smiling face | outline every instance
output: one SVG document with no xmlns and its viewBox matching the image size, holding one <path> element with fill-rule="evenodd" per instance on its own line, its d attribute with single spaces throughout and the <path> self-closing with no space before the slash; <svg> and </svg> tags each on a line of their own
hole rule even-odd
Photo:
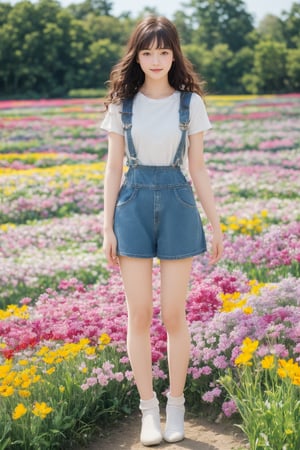
<svg viewBox="0 0 300 450">
<path fill-rule="evenodd" d="M 139 50 L 138 54 L 137 61 L 145 75 L 145 78 L 156 80 L 160 80 L 168 77 L 168 74 L 173 62 L 174 58 L 172 49 L 166 48 L 158 48 L 156 41 L 147 49 Z"/>
</svg>

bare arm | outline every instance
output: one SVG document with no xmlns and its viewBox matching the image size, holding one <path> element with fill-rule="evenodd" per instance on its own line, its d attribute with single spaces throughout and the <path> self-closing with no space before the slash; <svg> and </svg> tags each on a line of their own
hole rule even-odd
<svg viewBox="0 0 300 450">
<path fill-rule="evenodd" d="M 221 230 L 219 217 L 216 208 L 214 196 L 209 176 L 205 164 L 203 152 L 203 133 L 197 133 L 188 137 L 190 142 L 188 158 L 189 162 L 189 172 L 199 200 L 212 227 L 213 233 L 211 263 L 217 262 L 221 257 L 223 250 L 222 234 Z"/>
<path fill-rule="evenodd" d="M 107 260 L 110 265 L 113 265 L 117 263 L 116 254 L 117 241 L 113 229 L 113 221 L 116 202 L 121 182 L 123 170 L 123 162 L 125 145 L 123 136 L 116 133 L 109 133 L 108 140 L 108 154 L 105 172 L 104 183 L 104 228 L 103 232 L 104 236 L 103 243 L 103 247 Z"/>
</svg>

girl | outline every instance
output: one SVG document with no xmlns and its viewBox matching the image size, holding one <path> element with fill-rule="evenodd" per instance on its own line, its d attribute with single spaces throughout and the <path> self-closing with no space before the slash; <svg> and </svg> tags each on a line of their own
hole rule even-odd
<svg viewBox="0 0 300 450">
<path fill-rule="evenodd" d="M 202 98 L 203 92 L 199 81 L 190 64 L 182 54 L 177 30 L 171 22 L 163 17 L 147 17 L 136 28 L 129 41 L 126 54 L 111 72 L 108 100 L 109 107 L 101 127 L 108 132 L 108 154 L 104 186 L 104 249 L 109 265 L 119 264 L 126 294 L 128 313 L 128 326 L 127 341 L 128 353 L 140 398 L 140 407 L 142 414 L 141 442 L 146 446 L 159 444 L 163 438 L 170 443 L 184 439 L 184 389 L 189 358 L 190 344 L 189 332 L 185 316 L 185 302 L 193 256 L 206 251 L 206 244 L 201 221 L 191 186 L 185 173 L 187 165 L 196 193 L 211 224 L 213 232 L 211 263 L 218 262 L 222 253 L 222 236 L 214 199 L 203 157 L 203 132 L 211 127 Z M 168 361 L 170 386 L 166 410 L 166 427 L 162 435 L 158 399 L 153 391 L 150 328 L 152 317 L 152 266 L 154 257 L 160 258 L 161 280 L 161 311 L 168 338 Z M 123 162 L 125 154 L 129 168 L 123 180 Z"/>
</svg>

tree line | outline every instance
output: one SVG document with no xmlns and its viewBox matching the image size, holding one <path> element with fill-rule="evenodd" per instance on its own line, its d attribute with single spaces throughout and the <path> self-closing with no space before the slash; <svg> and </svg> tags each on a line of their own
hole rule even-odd
<svg viewBox="0 0 300 450">
<path fill-rule="evenodd" d="M 155 8 L 144 8 L 136 18 L 128 10 L 116 17 L 112 14 L 113 2 L 102 0 L 86 0 L 63 8 L 57 0 L 40 0 L 34 3 L 28 0 L 21 0 L 13 6 L 9 3 L 0 3 L 0 97 L 66 97 L 70 91 L 75 89 L 104 89 L 112 66 L 116 63 L 123 54 L 125 45 L 133 28 L 140 19 L 147 14 L 160 14 Z M 215 94 L 268 93 L 282 93 L 300 91 L 300 2 L 294 2 L 289 11 L 283 11 L 279 17 L 271 14 L 266 16 L 255 26 L 253 17 L 247 10 L 243 0 L 191 0 L 185 2 L 181 10 L 176 11 L 172 19 L 179 32 L 184 53 L 192 62 L 196 70 L 207 83 L 208 91 Z"/>
</svg>

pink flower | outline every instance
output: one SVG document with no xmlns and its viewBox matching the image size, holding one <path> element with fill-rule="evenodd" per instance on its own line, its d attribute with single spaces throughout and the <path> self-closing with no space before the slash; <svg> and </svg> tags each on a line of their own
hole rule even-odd
<svg viewBox="0 0 300 450">
<path fill-rule="evenodd" d="M 32 300 L 31 298 L 27 297 L 23 298 L 20 302 L 22 305 L 26 305 L 30 303 Z"/>
<path fill-rule="evenodd" d="M 207 402 L 210 403 L 212 403 L 216 397 L 218 397 L 221 395 L 222 391 L 219 387 L 216 387 L 210 391 L 208 391 L 204 394 L 202 395 L 202 399 Z"/>
<path fill-rule="evenodd" d="M 200 369 L 201 370 L 201 374 L 206 375 L 210 375 L 212 371 L 212 370 L 209 366 L 205 366 Z"/>
<path fill-rule="evenodd" d="M 120 363 L 124 364 L 128 364 L 129 363 L 129 359 L 128 356 L 122 356 L 124 357 L 120 358 Z"/>
<path fill-rule="evenodd" d="M 86 380 L 86 384 L 90 387 L 91 387 L 97 384 L 98 381 L 96 377 L 90 377 Z"/>
<path fill-rule="evenodd" d="M 228 363 L 226 357 L 223 355 L 219 355 L 213 359 L 213 364 L 214 364 L 216 368 L 220 369 L 224 369 L 228 367 Z"/>
<path fill-rule="evenodd" d="M 128 381 L 132 381 L 134 377 L 133 374 L 133 372 L 128 370 L 126 371 L 125 372 L 125 377 Z"/>
<path fill-rule="evenodd" d="M 97 380 L 98 382 L 101 386 L 105 386 L 108 385 L 109 381 L 109 377 L 106 375 L 102 373 L 101 373 L 97 376 Z"/>
<path fill-rule="evenodd" d="M 118 372 L 114 374 L 114 378 L 119 382 L 122 382 L 124 379 L 124 374 L 122 372 Z"/>
<path fill-rule="evenodd" d="M 232 400 L 228 401 L 227 401 L 222 404 L 222 410 L 226 417 L 231 417 L 231 415 L 238 411 L 235 402 Z"/>
</svg>

